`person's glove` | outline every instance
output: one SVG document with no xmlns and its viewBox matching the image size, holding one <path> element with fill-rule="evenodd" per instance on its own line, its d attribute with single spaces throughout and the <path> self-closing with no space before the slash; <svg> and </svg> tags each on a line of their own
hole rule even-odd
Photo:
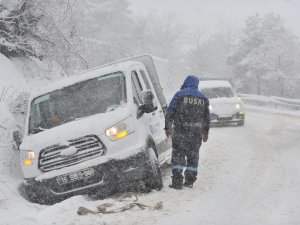
<svg viewBox="0 0 300 225">
<path fill-rule="evenodd" d="M 203 142 L 207 142 L 208 138 L 208 133 L 204 133 L 206 134 L 201 134 L 201 135 Z"/>
<path fill-rule="evenodd" d="M 165 129 L 165 133 L 167 137 L 170 137 L 172 134 L 172 130 L 168 129 Z"/>
</svg>

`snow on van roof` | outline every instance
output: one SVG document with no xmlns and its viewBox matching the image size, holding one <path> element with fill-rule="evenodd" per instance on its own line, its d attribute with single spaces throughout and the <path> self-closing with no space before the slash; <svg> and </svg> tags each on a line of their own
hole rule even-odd
<svg viewBox="0 0 300 225">
<path fill-rule="evenodd" d="M 225 87 L 232 87 L 230 83 L 228 81 L 224 80 L 208 80 L 202 81 L 200 80 L 199 84 L 199 88 L 201 89 L 208 88 Z"/>
<path fill-rule="evenodd" d="M 135 56 L 134 56 L 119 60 L 112 62 L 111 64 L 114 64 L 127 61 L 136 61 L 134 60 L 139 59 L 143 57 L 148 57 L 153 59 L 154 60 L 163 62 L 167 63 L 170 62 L 166 59 L 151 55 L 152 54 L 143 54 Z M 96 68 L 98 68 L 103 67 L 109 65 L 109 64 L 105 64 L 103 65 L 102 65 Z"/>
<path fill-rule="evenodd" d="M 119 64 L 108 65 L 104 67 L 97 67 L 66 78 L 61 79 L 45 86 L 40 87 L 32 92 L 31 97 L 31 99 L 41 95 L 46 94 L 55 90 L 61 89 L 63 88 L 80 82 L 86 80 L 112 73 L 120 71 L 121 72 L 123 72 L 127 71 L 128 67 L 133 65 L 140 64 L 139 62 L 131 61 L 126 61 L 128 62 L 117 63 Z"/>
</svg>

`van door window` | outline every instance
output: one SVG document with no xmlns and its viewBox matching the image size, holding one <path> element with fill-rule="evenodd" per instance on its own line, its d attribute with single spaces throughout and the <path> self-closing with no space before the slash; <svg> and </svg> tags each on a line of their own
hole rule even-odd
<svg viewBox="0 0 300 225">
<path fill-rule="evenodd" d="M 141 102 L 140 95 L 142 91 L 142 86 L 138 77 L 138 73 L 137 75 L 136 71 L 132 71 L 131 73 L 132 87 L 133 91 L 133 95 L 135 102 L 140 104 Z"/>
<path fill-rule="evenodd" d="M 146 73 L 142 70 L 140 70 L 140 73 L 145 84 L 147 89 L 151 90 L 150 84 L 147 78 Z"/>
<path fill-rule="evenodd" d="M 139 79 L 138 75 L 136 71 L 132 71 L 132 76 L 131 76 L 132 78 L 137 91 L 138 91 L 139 94 L 142 90 L 143 90 L 142 85 Z"/>
</svg>

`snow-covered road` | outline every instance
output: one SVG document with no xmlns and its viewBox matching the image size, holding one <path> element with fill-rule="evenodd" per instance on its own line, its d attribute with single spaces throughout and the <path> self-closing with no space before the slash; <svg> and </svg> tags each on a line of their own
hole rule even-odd
<svg viewBox="0 0 300 225">
<path fill-rule="evenodd" d="M 0 203 L 0 224 L 44 225 L 49 224 L 87 225 L 98 224 L 171 224 L 240 225 L 300 225 L 300 166 L 299 162 L 300 154 L 300 117 L 283 115 L 252 109 L 247 111 L 246 125 L 242 127 L 232 127 L 212 128 L 209 141 L 201 147 L 199 171 L 199 176 L 193 189 L 174 190 L 167 187 L 170 182 L 170 167 L 163 168 L 165 186 L 160 192 L 154 191 L 148 194 L 139 194 L 139 202 L 149 205 L 153 205 L 160 201 L 164 203 L 164 209 L 159 211 L 134 209 L 122 213 L 106 215 L 94 215 L 78 216 L 76 213 L 79 206 L 84 206 L 94 210 L 98 204 L 112 201 L 112 199 L 100 201 L 91 201 L 82 196 L 77 196 L 52 206 L 44 206 L 28 203 L 17 195 L 14 190 L 5 195 L 6 200 Z M 14 187 L 12 181 L 5 181 L 6 192 L 9 186 Z M 0 183 L 1 194 L 4 185 Z"/>
<path fill-rule="evenodd" d="M 211 135 L 210 143 L 202 149 L 202 173 L 200 177 L 206 190 L 198 195 L 191 205 L 191 209 L 186 211 L 184 215 L 176 216 L 170 220 L 167 219 L 165 224 L 224 224 L 229 225 L 240 224 L 273 224 L 292 225 L 300 224 L 300 167 L 298 161 L 300 154 L 300 118 L 290 118 L 273 114 L 262 114 L 258 112 L 249 112 L 247 116 L 247 125 L 242 128 L 228 128 L 214 129 Z M 208 180 L 207 175 L 213 176 Z M 201 183 L 197 187 L 201 188 Z"/>
</svg>

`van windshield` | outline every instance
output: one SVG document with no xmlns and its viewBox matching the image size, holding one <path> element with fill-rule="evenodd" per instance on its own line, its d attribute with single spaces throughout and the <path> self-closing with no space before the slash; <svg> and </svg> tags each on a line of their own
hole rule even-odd
<svg viewBox="0 0 300 225">
<path fill-rule="evenodd" d="M 213 98 L 230 97 L 234 97 L 234 94 L 231 88 L 229 87 L 217 87 L 213 88 L 205 88 L 201 89 L 202 93 L 206 95 L 209 99 Z"/>
<path fill-rule="evenodd" d="M 58 126 L 71 121 L 99 113 L 104 113 L 114 110 L 126 102 L 126 93 L 125 76 L 120 72 L 95 78 L 77 83 L 38 97 L 33 100 L 31 104 L 29 127 L 28 134 L 34 134 L 53 127 Z"/>
</svg>

